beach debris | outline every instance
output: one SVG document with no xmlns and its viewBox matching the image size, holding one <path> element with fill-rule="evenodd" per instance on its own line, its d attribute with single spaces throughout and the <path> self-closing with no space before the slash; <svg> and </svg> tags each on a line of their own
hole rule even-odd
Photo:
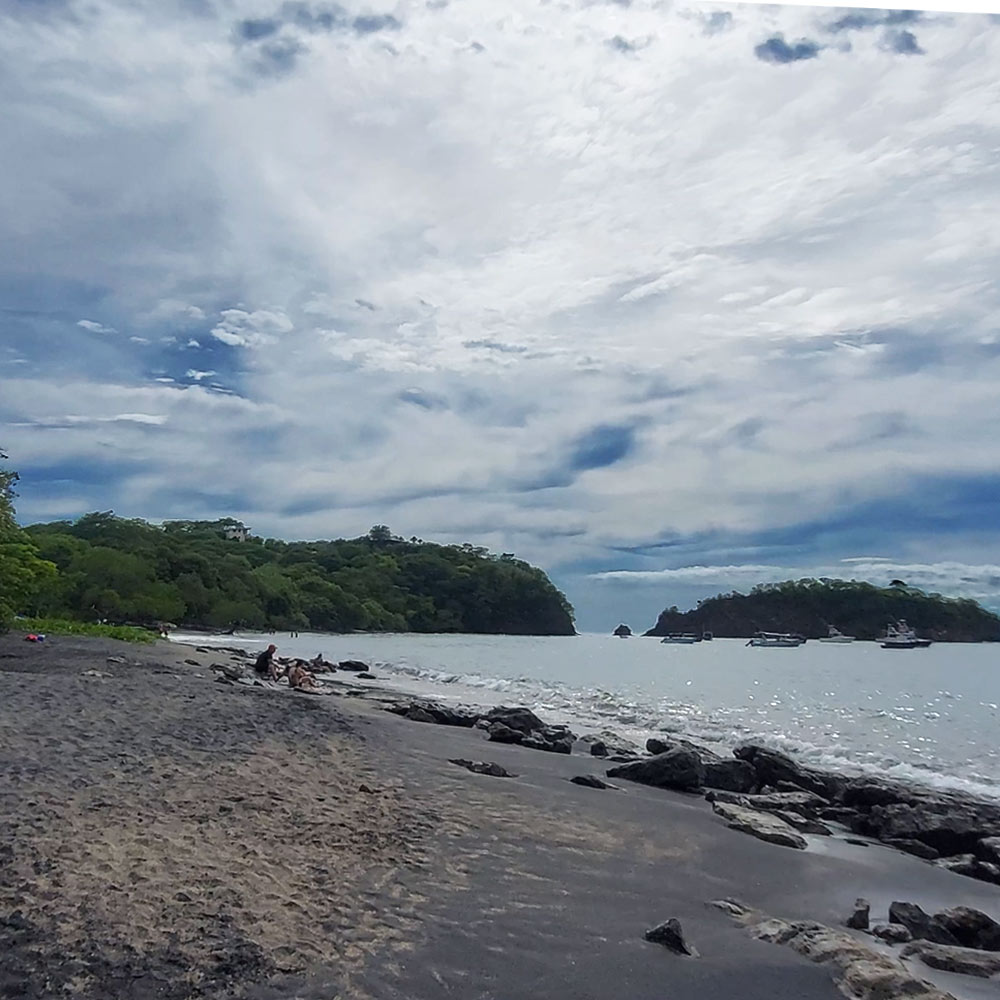
<svg viewBox="0 0 1000 1000">
<path fill-rule="evenodd" d="M 694 957 L 698 957 L 698 952 L 685 940 L 680 922 L 675 918 L 671 918 L 645 931 L 644 936 L 646 940 L 663 946 L 674 953 Z"/>
<path fill-rule="evenodd" d="M 844 923 L 850 929 L 866 930 L 869 928 L 870 912 L 870 904 L 867 899 L 858 898 L 855 902 L 853 911 Z"/>
<path fill-rule="evenodd" d="M 602 789 L 619 790 L 617 786 L 611 784 L 605 781 L 597 775 L 589 774 L 574 776 L 567 780 L 577 785 L 598 789 Z"/>
<path fill-rule="evenodd" d="M 905 958 L 915 956 L 926 965 L 938 970 L 984 978 L 990 978 L 1000 972 L 1000 955 L 990 952 L 956 946 L 951 946 L 920 940 L 906 945 L 900 954 Z"/>
<path fill-rule="evenodd" d="M 126 657 L 121 656 L 110 656 L 105 659 L 107 663 L 117 664 L 121 664 L 123 665 L 127 663 Z"/>
<path fill-rule="evenodd" d="M 748 834 L 769 843 L 796 849 L 806 849 L 807 841 L 792 827 L 782 819 L 770 813 L 758 811 L 727 803 L 713 802 L 713 809 L 727 824 L 731 828 Z"/>
<path fill-rule="evenodd" d="M 912 935 L 906 927 L 900 924 L 876 924 L 871 929 L 871 933 L 876 937 L 890 944 L 903 944 L 912 941 Z"/>
<path fill-rule="evenodd" d="M 951 995 L 916 977 L 897 959 L 864 943 L 845 930 L 838 930 L 813 921 L 791 921 L 770 917 L 735 900 L 717 900 L 710 904 L 724 910 L 759 940 L 787 946 L 814 962 L 831 966 L 836 970 L 835 979 L 843 992 L 857 1000 L 887 1000 L 894 997 L 919 998 L 923 1000 L 955 1000 Z"/>
<path fill-rule="evenodd" d="M 918 905 L 911 902 L 894 901 L 890 905 L 888 913 L 889 922 L 905 926 L 915 939 L 925 939 L 939 944 L 958 945 L 959 941 L 951 931 L 935 917 L 930 916 Z"/>
<path fill-rule="evenodd" d="M 683 790 L 693 790 L 702 786 L 705 772 L 704 765 L 697 754 L 686 748 L 676 747 L 670 750 L 647 759 L 625 764 L 609 769 L 607 773 L 609 777 L 616 777 L 656 787 Z"/>
<path fill-rule="evenodd" d="M 933 919 L 952 934 L 960 945 L 967 948 L 989 951 L 1000 951 L 1000 923 L 981 911 L 965 906 L 958 906 L 934 914 Z"/>
<path fill-rule="evenodd" d="M 514 778 L 518 776 L 511 773 L 500 765 L 494 762 L 475 761 L 459 758 L 449 759 L 449 762 L 475 773 L 498 777 L 505 777 Z"/>
</svg>

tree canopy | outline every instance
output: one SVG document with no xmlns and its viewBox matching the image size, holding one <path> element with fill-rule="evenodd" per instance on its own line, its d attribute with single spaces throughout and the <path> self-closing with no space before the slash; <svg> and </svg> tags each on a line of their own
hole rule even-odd
<svg viewBox="0 0 1000 1000">
<path fill-rule="evenodd" d="M 674 607 L 663 611 L 648 635 L 661 636 L 676 632 L 708 631 L 720 637 L 748 637 L 759 631 L 796 632 L 811 638 L 826 636 L 831 625 L 860 639 L 874 639 L 884 634 L 887 623 L 904 619 L 923 636 L 941 641 L 971 641 L 1000 640 L 1000 618 L 970 599 L 945 597 L 935 593 L 927 594 L 896 579 L 886 588 L 871 583 L 824 578 L 760 584 L 748 594 L 728 593 L 698 602 L 698 607 L 682 614 Z"/>
<path fill-rule="evenodd" d="M 241 524 L 229 518 L 212 521 L 169 521 L 162 525 L 118 517 L 109 511 L 89 513 L 75 521 L 32 525 L 25 532 L 42 557 L 59 569 L 40 594 L 41 613 L 81 619 L 152 623 L 161 620 L 183 625 L 287 629 L 550 634 L 574 634 L 572 607 L 542 571 L 506 553 L 498 556 L 472 544 L 446 545 L 396 537 L 386 525 L 376 525 L 364 536 L 352 539 L 289 542 L 251 536 L 245 541 L 225 537 Z"/>
</svg>

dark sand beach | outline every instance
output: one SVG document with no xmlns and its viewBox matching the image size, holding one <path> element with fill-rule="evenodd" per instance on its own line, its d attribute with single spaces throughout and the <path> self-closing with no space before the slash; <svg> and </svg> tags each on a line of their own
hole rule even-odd
<svg viewBox="0 0 1000 1000">
<path fill-rule="evenodd" d="M 833 968 L 754 937 L 710 901 L 733 896 L 768 915 L 840 926 L 858 895 L 871 900 L 873 918 L 884 920 L 890 900 L 913 900 L 929 911 L 963 903 L 1000 918 L 1000 888 L 958 876 L 880 846 L 859 847 L 839 838 L 810 837 L 806 852 L 767 844 L 727 828 L 702 798 L 618 781 L 620 791 L 591 789 L 569 783 L 574 775 L 605 772 L 601 761 L 491 743 L 477 730 L 421 724 L 386 713 L 344 675 L 329 698 L 217 682 L 210 665 L 226 657 L 160 642 L 150 648 L 56 636 L 37 646 L 8 635 L 0 649 L 0 997 L 167 998 L 459 998 L 471 1000 L 541 997 L 700 1000 L 840 997 Z M 995 995 L 997 982 L 934 972 L 910 961 L 909 970 L 961 998 Z M 677 917 L 699 957 L 678 956 L 642 938 L 646 928 Z M 498 762 L 517 778 L 477 775 L 448 762 L 455 757 Z"/>
</svg>

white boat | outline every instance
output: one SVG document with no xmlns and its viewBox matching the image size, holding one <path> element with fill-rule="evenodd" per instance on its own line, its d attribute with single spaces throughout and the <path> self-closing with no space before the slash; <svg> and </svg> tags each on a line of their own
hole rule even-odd
<svg viewBox="0 0 1000 1000">
<path fill-rule="evenodd" d="M 774 633 L 759 631 L 748 641 L 747 646 L 774 648 L 790 648 L 799 646 L 805 643 L 806 639 L 802 635 L 783 633 Z"/>
<path fill-rule="evenodd" d="M 888 649 L 902 649 L 925 648 L 931 646 L 931 640 L 918 638 L 915 631 L 903 619 L 896 624 L 891 623 L 887 625 L 886 634 L 881 643 L 881 647 Z"/>
<path fill-rule="evenodd" d="M 841 644 L 854 642 L 856 637 L 843 634 L 835 626 L 828 626 L 828 637 L 820 637 L 818 641 L 826 643 L 836 643 Z"/>
<path fill-rule="evenodd" d="M 693 644 L 702 641 L 700 636 L 689 634 L 669 634 L 661 639 L 661 643 L 668 644 Z"/>
</svg>

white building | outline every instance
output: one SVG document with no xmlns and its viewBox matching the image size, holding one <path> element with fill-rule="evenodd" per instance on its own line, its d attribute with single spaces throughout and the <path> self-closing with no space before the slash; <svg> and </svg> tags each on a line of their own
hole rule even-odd
<svg viewBox="0 0 1000 1000">
<path fill-rule="evenodd" d="M 224 528 L 224 535 L 227 540 L 235 540 L 240 542 L 244 542 L 248 539 L 250 532 L 246 526 L 240 525 L 233 525 Z"/>
</svg>

